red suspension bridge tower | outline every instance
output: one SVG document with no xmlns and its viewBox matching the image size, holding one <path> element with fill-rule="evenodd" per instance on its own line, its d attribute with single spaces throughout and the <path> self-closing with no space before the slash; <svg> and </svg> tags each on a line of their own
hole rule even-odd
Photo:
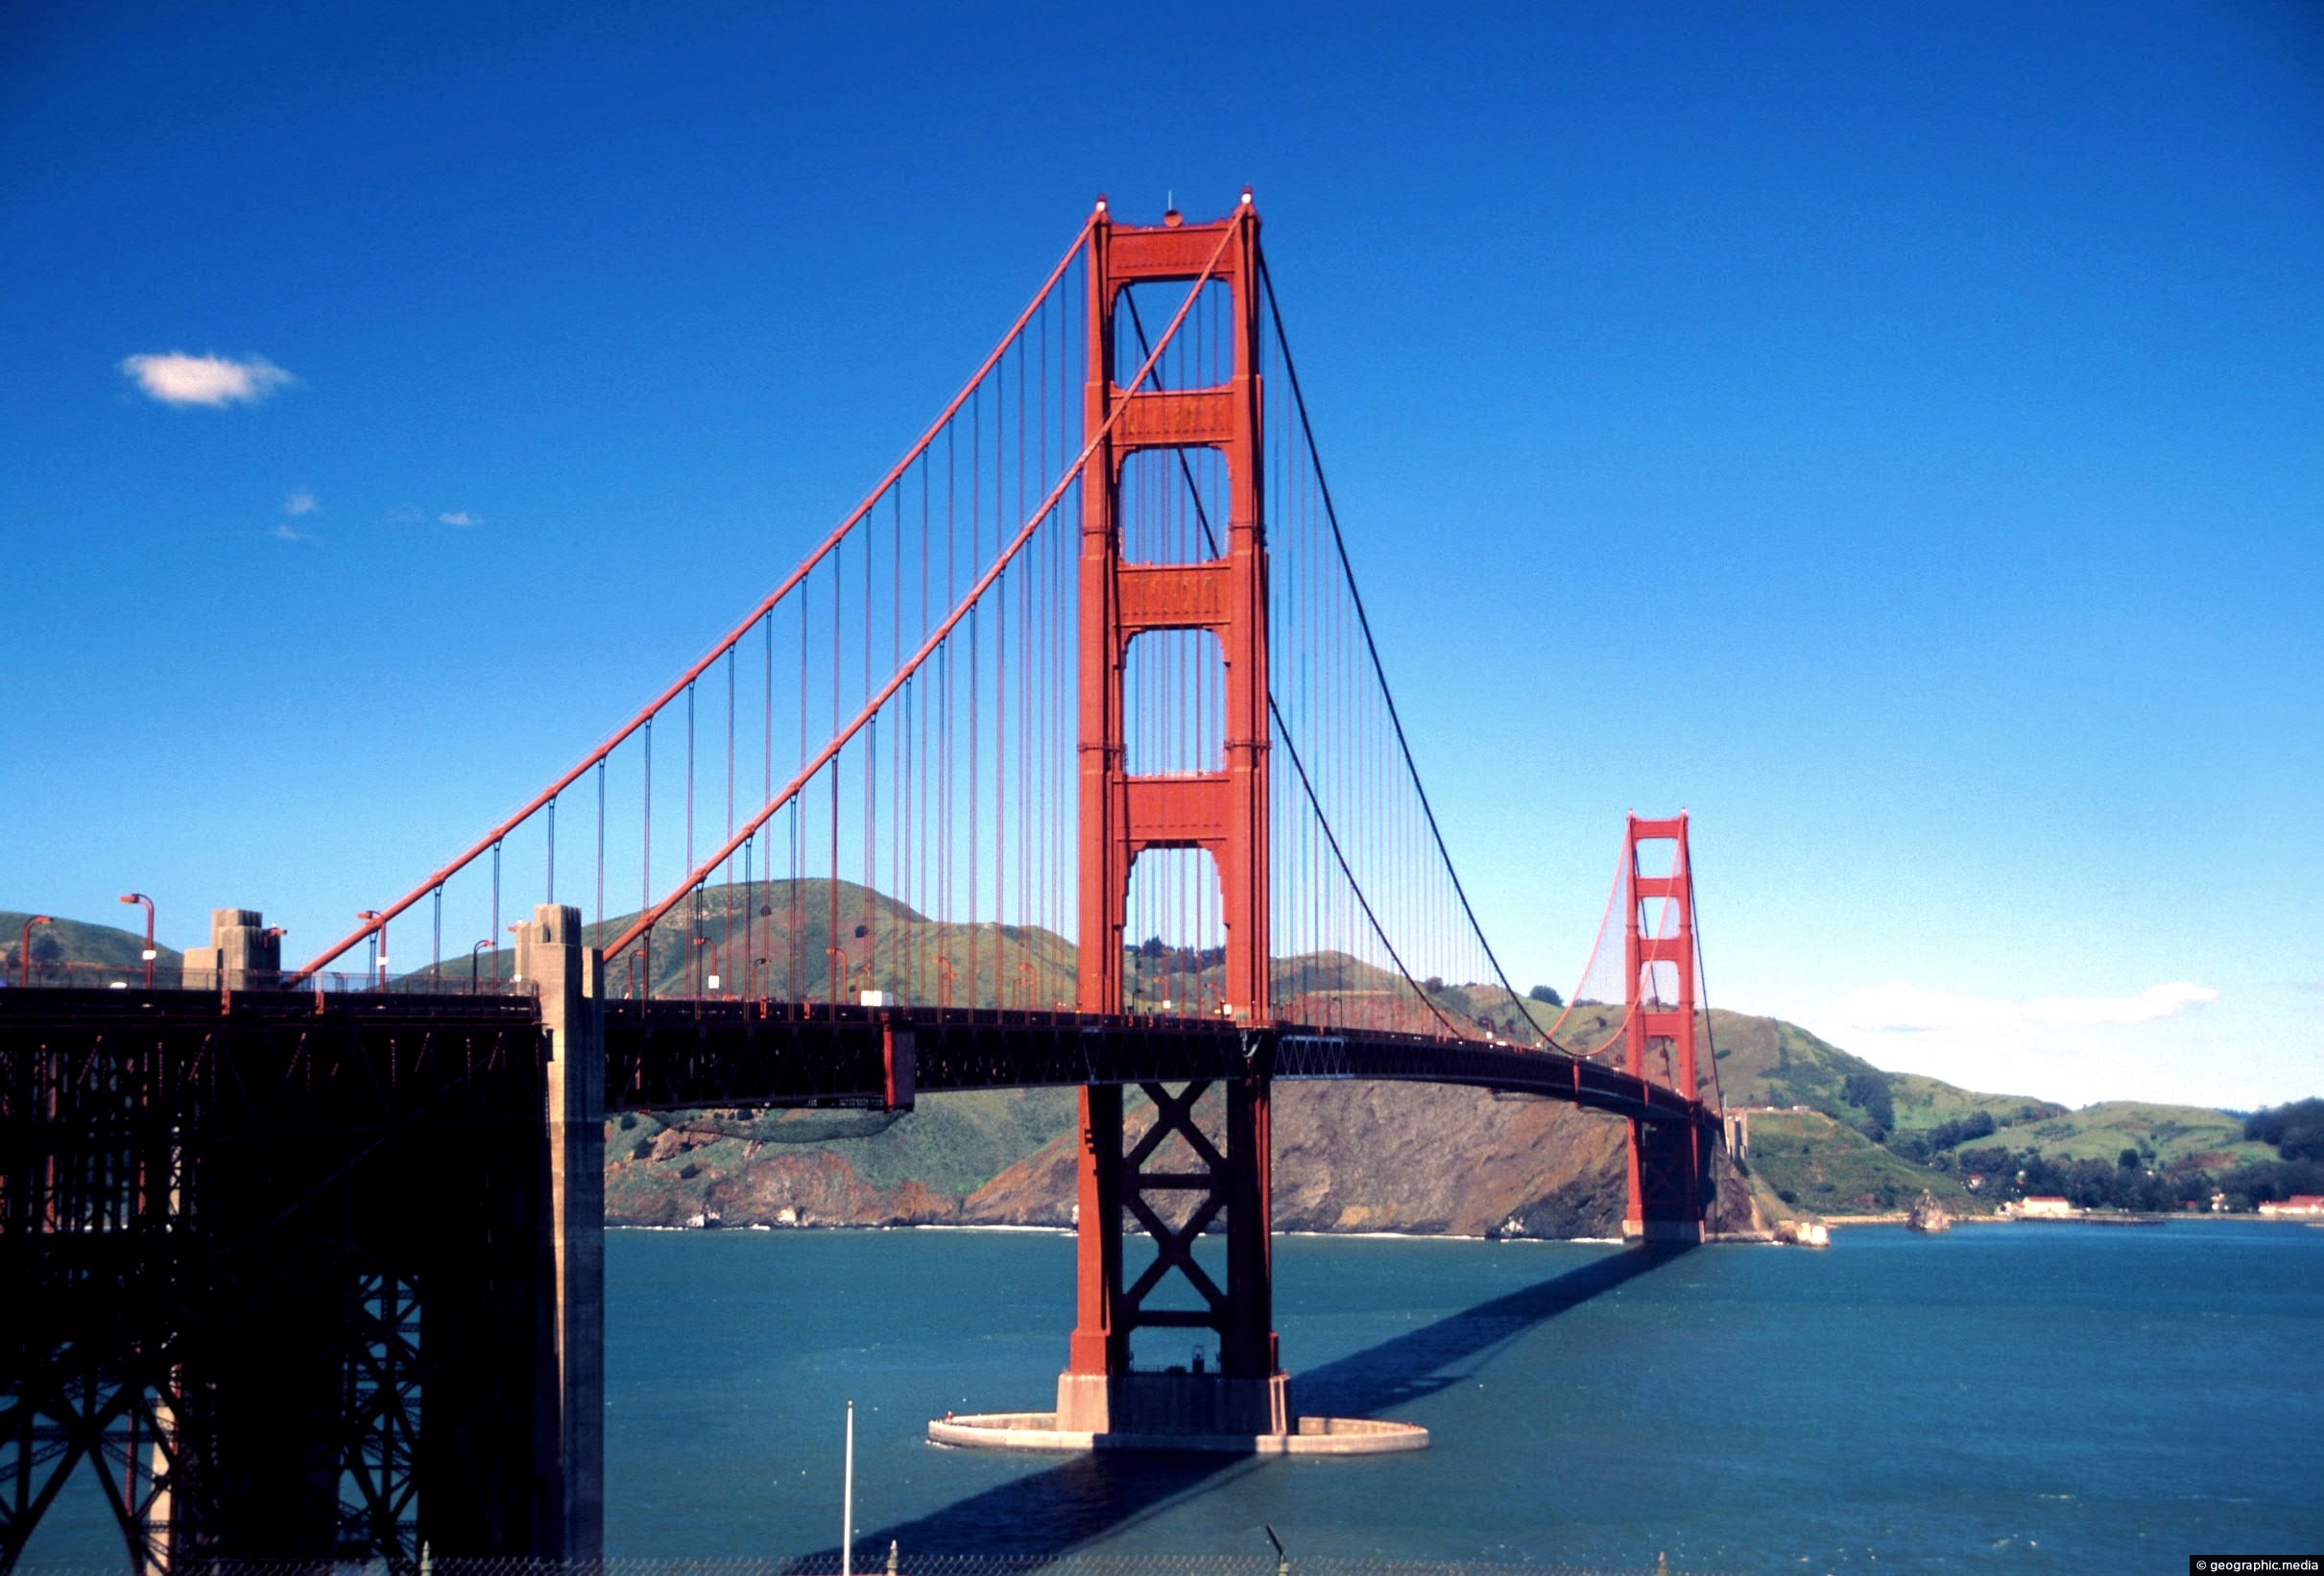
<svg viewBox="0 0 2324 1576">
<path fill-rule="evenodd" d="M 1209 855 L 1218 881 L 1225 933 L 1223 1013 L 1249 1026 L 1270 1021 L 1267 585 L 1260 434 L 1258 221 L 1247 188 L 1233 215 L 1212 225 L 1117 226 L 1101 205 L 1089 232 L 1087 431 L 1100 435 L 1082 475 L 1079 588 L 1079 1008 L 1111 1015 L 1124 1011 L 1123 946 L 1132 866 L 1148 850 L 1193 848 Z M 1269 1225 L 1270 1092 L 1262 1060 L 1226 1084 L 1223 1147 L 1197 1126 L 1193 1107 L 1210 1086 L 1142 1086 L 1156 1119 L 1136 1144 L 1126 1146 L 1121 1086 L 1081 1090 L 1077 1320 L 1059 1387 L 1057 1427 L 1067 1431 L 1282 1434 L 1291 1420 L 1272 1325 Z M 1215 771 L 1133 776 L 1125 749 L 1125 676 L 1131 644 L 1144 633 L 1207 631 L 1223 656 L 1223 765 Z M 1121 388 L 1115 368 L 1116 310 L 1134 283 L 1223 287 L 1231 296 L 1231 375 L 1210 388 Z M 1213 449 L 1224 464 L 1228 517 L 1223 554 L 1205 561 L 1160 564 L 1125 561 L 1121 476 L 1130 456 L 1145 450 Z M 1131 1373 L 1132 1331 L 1154 1326 L 1213 1330 L 1218 1338 L 1218 1371 L 1201 1375 Z M 1225 1286 L 1194 1260 L 1194 1242 L 1224 1213 L 1228 1240 Z M 1124 1211 L 1153 1239 L 1157 1256 L 1134 1281 L 1124 1283 Z M 1159 1172 L 1146 1168 L 1175 1135 L 1197 1169 Z M 1198 1294 L 1198 1308 L 1149 1306 L 1166 1283 Z"/>
<path fill-rule="evenodd" d="M 1686 812 L 1671 819 L 1645 819 L 1631 813 L 1627 820 L 1624 871 L 1630 895 L 1623 942 L 1628 998 L 1624 1046 L 1624 1068 L 1632 1077 L 1656 1079 L 1689 1101 L 1697 1099 L 1697 1042 L 1699 990 L 1693 895 Z M 1629 1122 L 1625 1235 L 1662 1241 L 1701 1242 L 1709 1153 L 1703 1130 L 1692 1123 L 1648 1123 L 1634 1118 Z M 1641 868 L 1641 844 L 1669 842 L 1674 849 L 1666 874 L 1646 874 Z"/>
</svg>

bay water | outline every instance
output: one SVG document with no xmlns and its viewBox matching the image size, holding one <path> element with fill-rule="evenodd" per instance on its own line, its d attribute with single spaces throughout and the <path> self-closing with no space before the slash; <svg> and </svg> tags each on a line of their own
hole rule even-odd
<svg viewBox="0 0 2324 1576">
<path fill-rule="evenodd" d="M 2324 1230 L 2200 1220 L 2140 1230 L 2019 1223 L 1920 1236 L 1896 1228 L 1843 1229 L 1829 1251 L 1719 1245 L 1661 1257 L 1598 1244 L 1293 1237 L 1278 1240 L 1277 1325 L 1302 1413 L 1407 1418 L 1432 1430 L 1428 1451 L 1362 1459 L 1043 1457 L 936 1448 L 924 1437 L 932 1414 L 1047 1408 L 1072 1317 L 1072 1242 L 1065 1234 L 951 1231 L 616 1233 L 610 1252 L 609 1554 L 795 1555 L 837 1546 L 843 1405 L 857 1403 L 856 1524 L 861 1540 L 929 1553 L 1266 1553 L 1265 1524 L 1298 1556 L 1541 1563 L 1713 1571 L 2183 1572 L 2189 1553 L 2324 1551 Z"/>
<path fill-rule="evenodd" d="M 858 1555 L 876 1566 L 891 1539 L 912 1554 L 1228 1554 L 1265 1559 L 1270 1525 L 1294 1557 L 1562 1564 L 1711 1572 L 2178 1572 L 2191 1553 L 2324 1552 L 2324 1230 L 2253 1222 L 2191 1221 L 2140 1230 L 2029 1224 L 1966 1227 L 1931 1238 L 1886 1227 L 1843 1229 L 1827 1252 L 1721 1245 L 1659 1256 L 1603 1244 L 1288 1236 L 1277 1242 L 1277 1325 L 1302 1413 L 1406 1418 L 1431 1429 L 1427 1451 L 1354 1460 L 1018 1455 L 933 1447 L 924 1424 L 942 1412 L 1047 1409 L 1072 1318 L 1073 1243 L 1065 1233 L 942 1230 L 611 1232 L 608 1248 L 608 1556 L 778 1558 L 833 1551 L 839 1540 L 843 1408 L 855 1402 Z M 60 1503 L 27 1551 L 28 1564 L 117 1563 L 119 1545 L 86 1493 Z"/>
</svg>

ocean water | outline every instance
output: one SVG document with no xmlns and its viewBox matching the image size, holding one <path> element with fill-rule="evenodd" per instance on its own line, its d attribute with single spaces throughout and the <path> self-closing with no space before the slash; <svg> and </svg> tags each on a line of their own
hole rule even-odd
<svg viewBox="0 0 2324 1576">
<path fill-rule="evenodd" d="M 1070 1323 L 1071 1241 L 1062 1235 L 960 1232 L 617 1234 L 611 1254 L 609 1553 L 795 1554 L 836 1547 L 843 1402 L 856 1400 L 859 1536 L 936 1551 L 1264 1552 L 1264 1522 L 1298 1555 L 1651 1565 L 1708 1571 L 2183 1571 L 2189 1552 L 2324 1551 L 2324 1232 L 2273 1224 L 2190 1222 L 2146 1230 L 1981 1225 L 1932 1237 L 1879 1227 L 1843 1230 L 1828 1252 L 1722 1245 L 1658 1258 L 1600 1244 L 1287 1237 L 1277 1246 L 1278 1326 L 1302 1412 L 1405 1417 L 1433 1431 L 1427 1452 L 1357 1460 L 1031 1458 L 930 1447 L 922 1430 L 932 1413 L 1046 1407 Z"/>
<path fill-rule="evenodd" d="M 1264 1523 L 1298 1556 L 1548 1563 L 1722 1572 L 2180 1572 L 2190 1552 L 2317 1552 L 2324 1534 L 2324 1231 L 2255 1223 L 2183 1222 L 2149 1230 L 2030 1225 L 1963 1228 L 1934 1238 L 1879 1227 L 1841 1230 L 1828 1252 L 1721 1246 L 1657 1257 L 1604 1244 L 1291 1237 L 1277 1244 L 1278 1326 L 1302 1412 L 1409 1418 L 1433 1431 L 1427 1452 L 1357 1460 L 1035 1457 L 935 1448 L 923 1437 L 932 1414 L 1047 1407 L 1071 1317 L 1072 1242 L 1062 1234 L 957 1231 L 614 1232 L 609 1241 L 608 1554 L 787 1557 L 837 1547 L 844 1404 L 857 1403 L 856 1518 L 862 1540 L 926 1553 L 1265 1553 Z M 37 1562 L 114 1557 L 110 1536 L 70 1509 L 28 1552 Z"/>
</svg>

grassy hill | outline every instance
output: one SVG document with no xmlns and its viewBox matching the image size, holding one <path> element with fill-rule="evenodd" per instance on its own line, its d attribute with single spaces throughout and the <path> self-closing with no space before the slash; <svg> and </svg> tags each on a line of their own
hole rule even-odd
<svg viewBox="0 0 2324 1576">
<path fill-rule="evenodd" d="M 2067 1115 L 2067 1107 L 2028 1097 L 1970 1091 L 1924 1075 L 1888 1073 L 1896 1131 L 1925 1131 L 1981 1112 L 1993 1118 L 1998 1128 L 2020 1127 L 2029 1122 Z"/>
<path fill-rule="evenodd" d="M 2114 1162 L 2124 1149 L 2136 1149 L 2147 1163 L 2164 1166 L 2186 1160 L 2210 1168 L 2248 1161 L 2267 1161 L 2277 1158 L 2272 1146 L 2244 1139 L 2242 1119 L 2219 1110 L 2139 1102 L 2104 1102 L 2071 1111 L 2057 1110 L 2044 1119 L 2013 1128 L 2005 1136 L 2011 1149 L 2030 1149 L 2051 1160 L 2091 1159 Z"/>
<path fill-rule="evenodd" d="M 1816 1110 L 1797 1112 L 1755 1112 L 1748 1117 L 1749 1139 L 1746 1164 L 1787 1206 L 1814 1213 L 1875 1213 L 1904 1209 L 1926 1188 L 1957 1211 L 1985 1208 L 1977 1195 L 1953 1177 L 1907 1161 L 1867 1138 L 1854 1127 Z"/>
<path fill-rule="evenodd" d="M 48 924 L 32 928 L 32 958 L 36 971 L 44 964 L 91 965 L 108 968 L 142 968 L 143 931 L 76 920 L 59 915 Z M 0 911 L 0 961 L 12 984 L 18 967 L 17 949 L 29 911 Z M 177 949 L 157 945 L 157 964 L 176 967 L 181 957 Z"/>
</svg>

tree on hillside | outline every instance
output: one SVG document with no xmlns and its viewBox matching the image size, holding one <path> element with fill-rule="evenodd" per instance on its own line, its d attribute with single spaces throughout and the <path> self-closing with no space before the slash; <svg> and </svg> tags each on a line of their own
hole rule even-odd
<svg viewBox="0 0 2324 1576">
<path fill-rule="evenodd" d="M 1864 1121 L 1860 1124 L 1867 1136 L 1878 1142 L 1883 1141 L 1894 1125 L 1893 1098 L 1886 1076 L 1876 1069 L 1848 1075 L 1843 1086 L 1842 1098 L 1864 1113 Z"/>
<path fill-rule="evenodd" d="M 2324 1159 L 2324 1099 L 2311 1098 L 2258 1111 L 2245 1120 L 2243 1132 L 2246 1139 L 2275 1145 L 2284 1160 Z"/>
<path fill-rule="evenodd" d="M 1563 1001 L 1559 992 L 1549 986 L 1537 984 L 1528 991 L 1528 998 L 1533 1001 L 1555 1007 L 1563 1007 Z"/>
<path fill-rule="evenodd" d="M 1887 1143 L 1890 1150 L 1907 1159 L 1924 1163 L 1963 1143 L 1991 1135 L 1998 1128 L 1989 1112 L 1977 1110 L 1965 1117 L 1952 1119 L 1931 1129 L 1893 1134 Z"/>
</svg>

